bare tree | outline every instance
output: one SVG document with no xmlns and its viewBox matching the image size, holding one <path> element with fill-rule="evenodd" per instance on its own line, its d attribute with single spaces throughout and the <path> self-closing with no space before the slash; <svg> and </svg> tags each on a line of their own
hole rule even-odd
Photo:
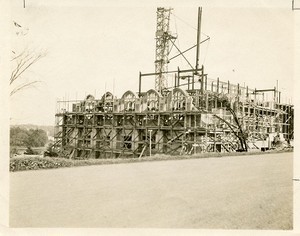
<svg viewBox="0 0 300 236">
<path fill-rule="evenodd" d="M 219 115 L 213 115 L 217 118 L 221 120 L 225 123 L 226 123 L 233 133 L 238 139 L 240 143 L 241 151 L 245 151 L 246 152 L 248 151 L 247 140 L 247 133 L 243 130 L 241 122 L 237 115 L 236 111 L 231 107 L 231 104 L 227 97 L 218 95 L 220 96 L 214 96 L 216 97 L 218 101 L 222 103 L 224 108 L 230 112 L 232 116 L 235 123 L 235 125 L 218 116 Z"/>
<path fill-rule="evenodd" d="M 17 55 L 16 56 L 14 52 L 13 51 L 14 55 L 11 60 L 13 65 L 13 66 L 10 78 L 10 85 L 13 86 L 13 85 L 17 80 L 21 79 L 23 74 L 32 66 L 47 54 L 44 52 L 30 52 L 30 51 L 26 49 Z M 20 84 L 11 90 L 10 95 L 11 96 L 18 92 L 19 91 L 27 87 L 29 87 L 36 83 L 41 82 L 37 80 L 33 80 L 35 81 L 25 82 Z"/>
<path fill-rule="evenodd" d="M 15 85 L 17 80 L 18 82 L 22 77 L 26 71 L 35 64 L 42 58 L 46 56 L 46 52 L 38 51 L 37 50 L 31 51 L 30 50 L 26 48 L 21 53 L 17 53 L 14 51 L 12 51 L 12 56 L 11 60 L 12 66 L 12 70 L 10 78 L 10 86 L 13 87 L 10 93 L 10 96 L 25 88 L 32 86 L 40 81 L 36 80 L 22 83 Z M 15 28 L 15 32 L 17 36 L 21 36 L 23 37 L 27 34 L 29 29 L 24 27 L 17 23 L 18 22 L 13 21 L 13 24 Z"/>
</svg>

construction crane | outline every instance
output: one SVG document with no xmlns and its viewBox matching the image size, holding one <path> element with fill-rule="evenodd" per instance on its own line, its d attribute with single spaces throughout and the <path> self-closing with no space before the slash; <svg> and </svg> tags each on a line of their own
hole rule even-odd
<svg viewBox="0 0 300 236">
<path fill-rule="evenodd" d="M 169 29 L 170 15 L 173 8 L 166 8 L 159 7 L 157 10 L 157 18 L 156 41 L 156 49 L 155 72 L 155 88 L 158 92 L 162 93 L 168 86 L 168 77 L 167 79 L 168 65 L 169 61 L 174 58 L 181 55 L 195 72 L 196 76 L 198 74 L 199 66 L 200 44 L 210 39 L 209 37 L 201 42 L 200 38 L 201 30 L 201 21 L 202 9 L 200 6 L 198 9 L 198 20 L 197 39 L 197 43 L 193 46 L 186 50 L 182 52 L 175 44 L 176 37 L 172 35 Z M 184 53 L 194 48 L 196 46 L 196 66 L 195 69 L 184 55 Z M 179 54 L 169 59 L 168 57 L 170 52 L 169 47 L 170 41 L 174 47 L 178 50 Z"/>
<path fill-rule="evenodd" d="M 167 75 L 165 72 L 169 71 L 168 70 L 168 62 L 169 46 L 169 42 L 171 39 L 175 39 L 177 37 L 172 36 L 169 30 L 169 26 L 170 16 L 172 9 L 173 8 L 164 8 L 161 7 L 157 8 L 157 18 L 156 41 L 156 47 L 155 70 L 156 75 L 155 80 L 155 88 L 158 92 L 162 93 L 164 89 L 168 88 L 167 79 Z"/>
</svg>

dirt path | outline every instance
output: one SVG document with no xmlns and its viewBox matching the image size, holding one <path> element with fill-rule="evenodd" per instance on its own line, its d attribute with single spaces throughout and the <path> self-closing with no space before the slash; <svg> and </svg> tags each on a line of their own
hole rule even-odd
<svg viewBox="0 0 300 236">
<path fill-rule="evenodd" d="M 12 227 L 149 227 L 164 228 L 168 227 L 185 228 L 252 229 L 291 229 L 292 225 L 292 153 L 282 153 L 280 154 L 249 156 L 165 161 L 110 165 L 94 166 L 10 173 L 10 185 L 11 189 L 10 204 L 10 223 Z"/>
</svg>

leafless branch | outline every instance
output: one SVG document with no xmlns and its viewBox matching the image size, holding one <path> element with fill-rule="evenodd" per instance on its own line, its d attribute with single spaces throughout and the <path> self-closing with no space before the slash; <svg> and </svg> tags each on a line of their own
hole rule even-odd
<svg viewBox="0 0 300 236">
<path fill-rule="evenodd" d="M 12 74 L 10 82 L 10 84 L 14 82 L 15 80 L 19 78 L 21 74 L 25 72 L 28 68 L 38 61 L 42 56 L 43 55 L 37 55 L 36 57 L 34 56 L 28 57 L 30 58 L 25 58 L 25 59 L 18 63 L 18 65 L 16 69 Z"/>
<path fill-rule="evenodd" d="M 31 86 L 36 83 L 40 82 L 42 81 L 34 81 L 32 82 L 26 83 L 21 85 L 17 87 L 11 91 L 10 96 L 14 95 L 15 93 L 27 87 Z"/>
<path fill-rule="evenodd" d="M 12 58 L 11 61 L 15 60 L 22 56 L 23 56 L 26 51 L 25 49 L 23 52 L 22 52 L 18 55 Z"/>
<path fill-rule="evenodd" d="M 47 55 L 46 54 L 45 52 L 34 53 L 36 52 L 30 52 L 26 49 L 19 54 L 11 59 L 11 61 L 14 61 L 15 67 L 11 72 L 10 83 L 11 86 L 17 79 L 21 78 L 21 75 L 25 72 L 33 65 L 37 62 L 43 57 Z M 23 89 L 32 86 L 37 83 L 42 81 L 34 81 L 25 83 L 22 84 L 17 86 L 11 91 L 10 96 L 14 95 L 14 94 Z"/>
<path fill-rule="evenodd" d="M 46 53 L 40 53 L 36 54 L 23 51 L 22 53 L 12 59 L 12 60 L 16 61 L 16 66 L 12 71 L 10 79 L 10 84 L 11 84 L 16 80 L 30 67 L 41 59 L 42 57 L 46 56 Z"/>
</svg>

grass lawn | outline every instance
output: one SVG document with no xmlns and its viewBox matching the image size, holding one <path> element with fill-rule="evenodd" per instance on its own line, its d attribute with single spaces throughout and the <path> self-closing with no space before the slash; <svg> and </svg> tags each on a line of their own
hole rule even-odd
<svg viewBox="0 0 300 236">
<path fill-rule="evenodd" d="M 101 227 L 192 228 L 237 229 L 292 229 L 293 205 L 293 152 L 276 154 L 240 156 L 217 158 L 208 158 L 151 162 L 130 163 L 117 165 L 98 165 L 48 170 L 16 172 L 10 172 L 10 227 Z"/>
</svg>

